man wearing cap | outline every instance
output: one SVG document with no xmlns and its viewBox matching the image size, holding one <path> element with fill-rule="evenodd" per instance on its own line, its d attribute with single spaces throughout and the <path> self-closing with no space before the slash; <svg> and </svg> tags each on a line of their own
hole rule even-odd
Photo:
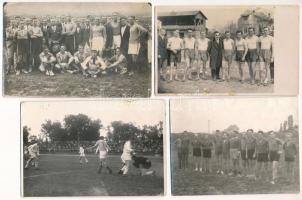
<svg viewBox="0 0 302 200">
<path fill-rule="evenodd" d="M 76 29 L 76 25 L 71 21 L 71 17 L 69 16 L 67 16 L 66 20 L 66 24 L 64 25 L 62 33 L 64 36 L 64 41 L 67 51 L 68 51 L 73 54 L 75 50 L 75 37 L 74 37 Z"/>
<path fill-rule="evenodd" d="M 137 68 L 137 59 L 140 48 L 140 42 L 139 40 L 142 33 L 146 33 L 147 31 L 147 29 L 136 23 L 135 18 L 136 17 L 132 16 L 130 17 L 129 18 L 129 22 L 130 26 L 129 33 L 130 33 L 129 38 L 129 43 L 128 54 L 129 54 L 131 58 L 131 63 L 129 64 L 133 65 L 134 68 Z"/>
<path fill-rule="evenodd" d="M 29 29 L 29 33 L 31 40 L 31 48 L 32 58 L 31 63 L 33 63 L 33 66 L 35 70 L 37 70 L 40 63 L 39 55 L 42 50 L 42 41 L 43 33 L 41 29 L 38 25 L 38 21 L 35 17 L 35 19 L 33 19 L 33 24 L 30 30 Z"/>
</svg>

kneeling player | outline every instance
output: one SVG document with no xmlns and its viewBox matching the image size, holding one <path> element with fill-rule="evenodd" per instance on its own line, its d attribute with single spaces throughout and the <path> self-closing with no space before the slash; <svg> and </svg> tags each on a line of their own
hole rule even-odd
<svg viewBox="0 0 302 200">
<path fill-rule="evenodd" d="M 99 74 L 103 71 L 103 73 L 106 73 L 105 70 L 107 68 L 105 63 L 101 57 L 97 56 L 97 52 L 96 50 L 92 50 L 92 55 L 86 58 L 84 62 L 81 64 L 84 71 L 84 75 L 87 77 L 92 76 L 90 77 L 97 78 Z"/>
<path fill-rule="evenodd" d="M 26 163 L 25 168 L 26 169 L 28 169 L 29 166 L 32 162 L 33 164 L 36 170 L 37 168 L 38 170 L 38 160 L 39 152 L 39 148 L 38 144 L 36 140 L 34 140 L 30 146 L 29 146 L 27 150 L 29 155 L 29 158 Z"/>
</svg>

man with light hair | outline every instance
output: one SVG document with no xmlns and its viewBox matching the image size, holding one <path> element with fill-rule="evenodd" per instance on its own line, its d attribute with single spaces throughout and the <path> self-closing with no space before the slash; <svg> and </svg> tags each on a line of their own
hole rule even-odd
<svg viewBox="0 0 302 200">
<path fill-rule="evenodd" d="M 32 144 L 28 146 L 27 150 L 29 155 L 29 158 L 26 163 L 25 168 L 26 169 L 28 169 L 30 164 L 32 164 L 33 162 L 33 164 L 35 168 L 35 169 L 39 169 L 38 166 L 39 148 L 37 140 L 34 140 L 31 142 Z"/>
<path fill-rule="evenodd" d="M 95 148 L 97 149 L 96 152 L 99 156 L 99 162 L 100 160 L 99 166 L 97 172 L 99 174 L 101 174 L 103 167 L 107 167 L 105 168 L 107 169 L 109 174 L 112 174 L 112 171 L 110 167 L 108 166 L 107 161 L 107 156 L 110 149 L 107 143 L 104 139 L 105 139 L 104 136 L 100 136 L 98 141 L 96 142 L 94 146 L 88 148 L 86 149 L 91 149 Z"/>
<path fill-rule="evenodd" d="M 274 51 L 273 42 L 273 37 L 269 35 L 269 31 L 268 27 L 264 27 L 263 30 L 263 34 L 260 38 L 259 40 L 260 42 L 260 60 L 264 65 L 260 70 L 260 84 L 263 84 L 265 87 L 270 81 L 270 63 L 273 62 L 274 58 L 273 55 Z"/>
</svg>

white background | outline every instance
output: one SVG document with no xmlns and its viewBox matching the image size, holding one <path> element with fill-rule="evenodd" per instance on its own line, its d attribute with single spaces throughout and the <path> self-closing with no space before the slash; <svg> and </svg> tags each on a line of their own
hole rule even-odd
<svg viewBox="0 0 302 200">
<path fill-rule="evenodd" d="M 0 195 L 1 199 L 21 199 L 20 176 L 20 138 L 20 101 L 50 101 L 57 100 L 64 101 L 63 98 L 56 99 L 52 98 L 4 98 L 0 95 L 0 150 L 1 154 L 0 173 Z M 258 198 L 275 199 L 302 199 L 302 194 L 288 194 L 260 195 L 243 195 L 195 196 L 179 197 L 171 196 L 170 171 L 170 166 L 169 164 L 165 166 L 166 168 L 166 195 L 162 197 L 85 197 L 85 199 L 93 199 L 97 198 L 108 199 L 119 199 L 123 198 L 140 199 L 146 198 L 149 199 L 218 199 L 232 200 L 237 199 L 254 199 Z M 301 18 L 302 8 L 301 10 L 302 0 L 296 0 L 279 1 L 269 0 L 249 0 L 251 1 L 243 0 L 230 1 L 222 0 L 151 0 L 152 6 L 161 5 L 174 5 L 178 4 L 189 5 L 193 5 L 197 4 L 204 5 L 260 5 L 291 4 L 300 5 L 300 37 L 302 31 L 301 26 L 302 16 Z M 169 163 L 169 136 L 167 135 L 165 150 L 166 150 L 166 163 Z M 151 98 L 165 99 L 167 104 L 168 105 L 169 97 L 154 97 L 154 92 Z M 2 38 L 2 24 L 3 20 L 1 14 L 0 24 L 0 38 Z M 0 46 L 0 50 L 1 54 L 0 58 L 2 67 L 2 39 L 1 39 Z M 301 147 L 300 150 L 300 174 L 302 171 Z M 167 106 L 166 110 L 167 112 L 166 119 L 168 124 L 169 111 Z M 215 98 L 214 96 L 197 97 L 200 98 Z M 301 111 L 301 103 L 299 103 L 299 114 Z M 2 89 L 2 77 L 1 75 L 0 85 Z M 127 2 L 124 0 L 117 0 L 117 2 Z M 72 199 L 84 199 L 79 197 L 75 197 Z M 300 50 L 300 66 L 301 64 L 301 52 Z M 301 191 L 301 179 L 300 175 L 300 191 Z M 85 100 L 73 98 L 72 100 Z M 300 133 L 301 131 L 301 121 L 300 119 Z M 3 8 L 1 4 L 1 13 Z M 301 47 L 301 38 L 299 43 Z M 36 198 L 27 198 L 31 200 Z M 173 98 L 181 98 L 179 97 L 170 97 Z M 243 97 L 235 97 L 239 99 Z M 67 198 L 59 198 L 63 200 Z M 106 3 L 106 0 L 101 1 Z M 299 86 L 301 87 L 301 80 Z M 301 137 L 300 138 L 300 145 L 301 143 Z M 28 3 L 31 0 L 27 0 Z M 96 98 L 90 98 L 91 100 Z M 220 96 L 219 98 L 224 98 Z"/>
</svg>

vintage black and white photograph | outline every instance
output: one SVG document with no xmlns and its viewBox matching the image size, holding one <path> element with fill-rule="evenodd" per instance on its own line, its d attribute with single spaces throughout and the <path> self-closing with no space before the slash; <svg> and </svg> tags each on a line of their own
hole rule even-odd
<svg viewBox="0 0 302 200">
<path fill-rule="evenodd" d="M 22 138 L 21 171 L 22 196 L 27 197 L 83 196 L 153 196 L 164 195 L 164 154 L 165 112 L 165 102 L 161 100 L 143 100 L 123 101 L 76 101 L 46 102 L 22 102 L 21 107 L 21 134 Z"/>
<path fill-rule="evenodd" d="M 300 189 L 299 162 L 299 136 L 298 101 L 296 97 L 288 98 L 254 98 L 236 99 L 232 98 L 222 99 L 198 99 L 172 100 L 170 105 L 171 127 L 171 167 L 172 195 L 210 195 L 243 194 L 268 194 L 291 193 L 299 193 Z"/>
<path fill-rule="evenodd" d="M 202 6 L 198 5 L 196 6 L 156 6 L 157 28 L 157 90 L 158 94 L 173 94 L 218 93 L 274 93 L 274 6 Z"/>
<path fill-rule="evenodd" d="M 43 97 L 47 96 L 64 97 L 149 97 L 151 93 L 151 78 L 152 44 L 151 38 L 152 28 L 152 5 L 145 2 L 138 3 L 130 2 L 123 3 L 87 2 L 9 2 L 3 4 L 3 14 L 4 18 L 3 25 L 4 34 L 3 43 L 3 62 L 4 96 L 36 96 Z"/>
</svg>

